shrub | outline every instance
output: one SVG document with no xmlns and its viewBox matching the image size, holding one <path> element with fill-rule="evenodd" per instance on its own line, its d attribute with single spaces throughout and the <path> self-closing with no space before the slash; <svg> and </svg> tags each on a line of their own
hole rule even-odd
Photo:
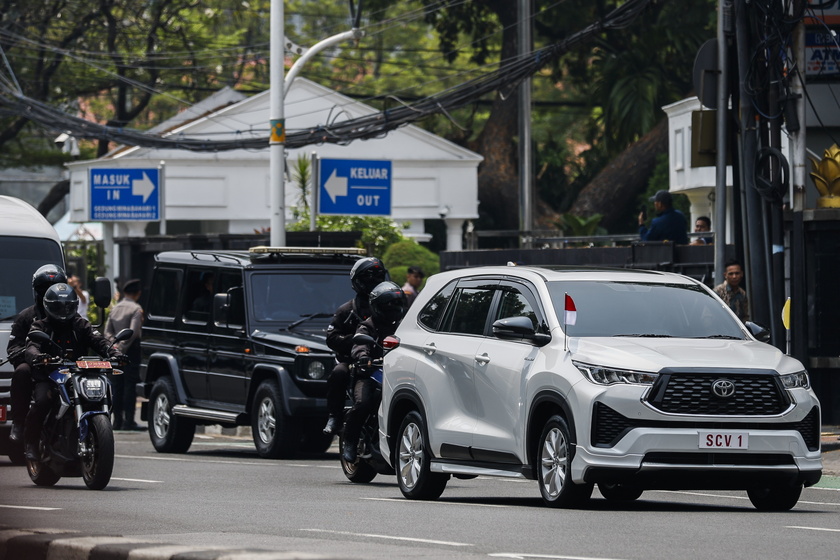
<svg viewBox="0 0 840 560">
<path fill-rule="evenodd" d="M 382 257 L 383 262 L 388 269 L 393 281 L 401 286 L 405 283 L 406 271 L 409 266 L 419 266 L 427 277 L 440 271 L 439 257 L 431 251 L 412 240 L 405 240 L 393 244 L 389 246 Z"/>
</svg>

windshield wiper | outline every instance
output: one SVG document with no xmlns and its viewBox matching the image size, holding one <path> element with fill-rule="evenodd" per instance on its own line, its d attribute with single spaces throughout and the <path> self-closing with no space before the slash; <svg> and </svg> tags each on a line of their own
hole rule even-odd
<svg viewBox="0 0 840 560">
<path fill-rule="evenodd" d="M 716 335 L 711 335 L 703 337 L 699 337 L 697 338 L 718 339 L 741 340 L 742 340 L 742 337 L 733 336 L 733 335 L 718 334 Z"/>
<path fill-rule="evenodd" d="M 282 330 L 291 330 L 297 326 L 303 323 L 312 319 L 319 318 L 328 318 L 333 316 L 333 313 L 316 313 L 305 315 L 300 319 L 291 323 Z"/>
<path fill-rule="evenodd" d="M 670 338 L 674 336 L 666 334 L 659 334 L 647 333 L 645 334 L 617 334 L 612 336 L 617 337 L 639 337 L 660 338 Z"/>
</svg>

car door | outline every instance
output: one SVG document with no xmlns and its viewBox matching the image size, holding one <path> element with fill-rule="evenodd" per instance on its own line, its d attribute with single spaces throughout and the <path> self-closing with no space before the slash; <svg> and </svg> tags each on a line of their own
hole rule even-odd
<svg viewBox="0 0 840 560">
<path fill-rule="evenodd" d="M 507 463 L 527 463 L 526 458 L 522 456 L 525 419 L 526 415 L 525 386 L 527 375 L 539 351 L 538 347 L 525 340 L 506 340 L 489 336 L 484 338 L 476 351 L 474 381 L 478 403 L 473 448 L 474 458 L 478 460 Z M 509 281 L 501 281 L 489 323 L 508 317 L 529 317 L 537 330 L 542 321 L 542 314 L 533 291 L 526 284 Z"/>
<path fill-rule="evenodd" d="M 183 382 L 189 398 L 193 401 L 210 401 L 210 393 L 208 379 L 209 340 L 210 330 L 210 314 L 205 295 L 206 286 L 215 278 L 215 270 L 207 267 L 188 267 L 186 274 L 186 278 L 182 300 L 181 326 L 175 333 L 177 357 Z"/>
<path fill-rule="evenodd" d="M 468 459 L 477 415 L 481 415 L 480 404 L 476 399 L 473 377 L 476 353 L 484 338 L 495 286 L 499 283 L 498 279 L 472 279 L 459 281 L 438 331 L 428 334 L 421 349 L 422 357 L 416 367 L 417 390 L 422 396 L 426 409 L 430 440 L 433 452 L 440 457 Z"/>
<path fill-rule="evenodd" d="M 208 362 L 208 379 L 210 398 L 217 403 L 225 403 L 231 411 L 244 409 L 247 393 L 248 365 L 243 357 L 250 354 L 250 342 L 245 335 L 245 323 L 244 296 L 242 273 L 240 270 L 219 271 L 215 292 L 230 294 L 230 307 L 228 311 L 226 321 L 220 323 L 215 315 L 209 339 Z"/>
</svg>

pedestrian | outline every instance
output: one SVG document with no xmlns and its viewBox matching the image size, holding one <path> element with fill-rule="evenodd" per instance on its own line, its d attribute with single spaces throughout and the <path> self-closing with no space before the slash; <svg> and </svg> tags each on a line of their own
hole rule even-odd
<svg viewBox="0 0 840 560">
<path fill-rule="evenodd" d="M 700 216 L 695 221 L 694 233 L 705 233 L 711 231 L 711 221 L 709 217 L 705 216 Z M 698 237 L 693 238 L 690 244 L 693 245 L 698 245 L 713 244 L 713 237 Z"/>
<path fill-rule="evenodd" d="M 676 244 L 686 245 L 689 243 L 687 233 L 687 221 L 683 213 L 673 208 L 673 200 L 671 194 L 665 190 L 660 190 L 649 200 L 654 203 L 657 217 L 652 220 L 650 229 L 645 226 L 645 211 L 640 212 L 638 219 L 640 240 L 645 241 L 670 241 Z"/>
<path fill-rule="evenodd" d="M 88 318 L 88 311 L 90 300 L 89 292 L 83 289 L 81 278 L 75 274 L 70 274 L 67 279 L 67 284 L 71 286 L 76 293 L 79 300 L 79 306 L 78 311 L 79 315 L 86 319 Z"/>
<path fill-rule="evenodd" d="M 123 368 L 123 374 L 112 376 L 113 400 L 113 426 L 115 430 L 135 430 L 139 429 L 135 419 L 136 399 L 135 386 L 140 380 L 139 373 L 141 357 L 140 344 L 143 319 L 143 310 L 138 301 L 142 293 L 142 285 L 140 279 L 133 279 L 126 282 L 121 291 L 123 297 L 111 310 L 104 332 L 105 337 L 112 342 L 120 331 L 126 328 L 130 328 L 134 331 L 132 336 L 128 339 L 117 343 L 117 349 L 123 354 L 127 355 L 129 363 Z"/>
<path fill-rule="evenodd" d="M 425 276 L 423 270 L 417 266 L 408 266 L 406 274 L 406 281 L 402 288 L 402 290 L 405 294 L 409 306 L 413 303 L 420 291 L 420 287 L 422 284 Z"/>
<path fill-rule="evenodd" d="M 739 261 L 733 259 L 725 262 L 725 281 L 719 285 L 715 287 L 715 291 L 737 316 L 743 322 L 749 321 L 750 317 L 748 300 L 746 292 L 740 285 L 744 275 L 742 266 Z"/>
</svg>

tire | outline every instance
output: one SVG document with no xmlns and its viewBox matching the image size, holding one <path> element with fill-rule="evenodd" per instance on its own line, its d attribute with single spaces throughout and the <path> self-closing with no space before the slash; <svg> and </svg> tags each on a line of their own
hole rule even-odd
<svg viewBox="0 0 840 560">
<path fill-rule="evenodd" d="M 88 435 L 85 442 L 91 454 L 81 458 L 83 480 L 89 489 L 100 490 L 108 485 L 113 471 L 115 450 L 113 429 L 107 417 L 103 414 L 98 414 L 89 418 Z"/>
<path fill-rule="evenodd" d="M 12 464 L 18 466 L 26 464 L 26 461 L 24 452 L 23 445 L 19 443 L 14 443 L 10 442 L 7 451 L 7 455 Z"/>
<path fill-rule="evenodd" d="M 259 385 L 254 398 L 251 413 L 253 439 L 258 452 L 261 457 L 269 459 L 290 459 L 295 457 L 299 449 L 300 443 L 300 435 L 291 417 L 286 416 L 283 411 L 280 389 L 274 381 L 264 381 Z"/>
<path fill-rule="evenodd" d="M 150 407 L 148 429 L 151 441 L 156 451 L 163 453 L 183 453 L 188 450 L 193 440 L 195 432 L 195 423 L 189 419 L 173 415 L 173 407 L 176 402 L 176 394 L 173 382 L 170 377 L 161 377 L 155 383 L 150 394 Z"/>
<path fill-rule="evenodd" d="M 61 476 L 41 461 L 32 461 L 26 460 L 27 470 L 31 480 L 38 486 L 53 486 L 60 480 Z M 43 440 L 39 444 L 39 457 L 43 457 L 44 451 L 44 445 Z"/>
<path fill-rule="evenodd" d="M 334 438 L 334 434 L 324 434 L 321 423 L 313 423 L 304 432 L 303 440 L 300 447 L 301 451 L 308 453 L 325 453 L 332 445 Z"/>
<path fill-rule="evenodd" d="M 776 512 L 787 511 L 793 508 L 799 500 L 803 486 L 800 484 L 795 486 L 782 486 L 751 488 L 747 492 L 750 500 L 754 507 L 760 511 L 771 511 Z"/>
<path fill-rule="evenodd" d="M 428 445 L 428 437 L 424 419 L 418 411 L 412 411 L 403 420 L 399 428 L 395 460 L 398 484 L 403 495 L 408 499 L 431 500 L 436 500 L 443 492 L 449 479 L 449 474 L 434 473 L 430 472 L 431 454 Z"/>
<path fill-rule="evenodd" d="M 607 483 L 599 482 L 598 487 L 600 492 L 605 499 L 611 501 L 633 501 L 637 499 L 643 494 L 643 489 L 631 487 L 617 483 Z"/>
<path fill-rule="evenodd" d="M 541 494 L 546 506 L 562 508 L 578 507 L 586 503 L 591 495 L 593 488 L 593 484 L 574 484 L 571 479 L 571 462 L 573 455 L 573 449 L 568 426 L 565 420 L 559 415 L 554 415 L 548 421 L 544 427 L 536 450 L 535 463 L 538 467 L 538 480 Z"/>
<path fill-rule="evenodd" d="M 354 463 L 347 463 L 340 452 L 340 463 L 345 476 L 349 480 L 354 483 L 369 483 L 376 477 L 377 471 L 365 460 L 360 458 Z M 339 435 L 339 450 L 343 449 L 343 436 Z"/>
</svg>

